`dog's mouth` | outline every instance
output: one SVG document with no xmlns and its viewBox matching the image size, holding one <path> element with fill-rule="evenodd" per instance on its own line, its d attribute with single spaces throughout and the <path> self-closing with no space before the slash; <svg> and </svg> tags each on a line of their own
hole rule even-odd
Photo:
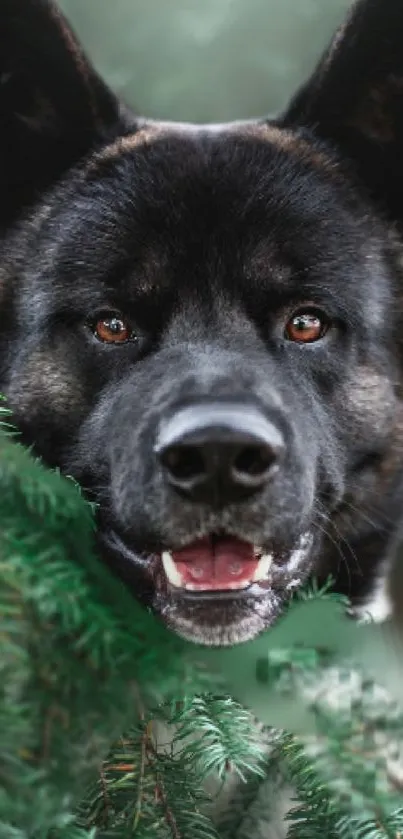
<svg viewBox="0 0 403 839">
<path fill-rule="evenodd" d="M 287 549 L 276 546 L 262 548 L 240 536 L 225 533 L 199 536 L 180 546 L 144 553 L 131 546 L 115 529 L 99 534 L 112 566 L 131 588 L 135 596 L 155 609 L 172 628 L 184 635 L 183 621 L 184 615 L 194 628 L 186 632 L 186 637 L 193 637 L 195 625 L 201 622 L 206 628 L 239 621 L 245 611 L 263 608 L 267 615 L 266 626 L 278 615 L 279 607 L 306 579 L 312 567 L 315 540 L 311 531 L 306 531 Z M 265 606 L 252 606 L 260 600 Z"/>
<path fill-rule="evenodd" d="M 169 628 L 190 641 L 205 645 L 226 646 L 249 640 L 272 625 L 280 615 L 284 604 L 311 574 L 316 541 L 311 530 L 303 532 L 294 542 L 293 547 L 283 548 L 275 546 L 260 548 L 240 535 L 228 534 L 197 535 L 187 543 L 169 549 L 165 547 L 148 552 L 140 552 L 114 530 L 98 533 L 106 560 L 132 591 L 135 597 L 154 610 Z"/>
<path fill-rule="evenodd" d="M 253 584 L 266 582 L 273 562 L 273 555 L 246 541 L 234 537 L 213 535 L 195 541 L 178 550 L 165 550 L 161 552 L 161 562 L 168 586 L 173 590 L 197 594 L 239 592 L 248 590 Z"/>
</svg>

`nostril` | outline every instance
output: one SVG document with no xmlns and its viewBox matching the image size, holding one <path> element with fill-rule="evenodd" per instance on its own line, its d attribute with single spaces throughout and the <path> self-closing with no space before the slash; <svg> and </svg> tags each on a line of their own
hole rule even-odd
<svg viewBox="0 0 403 839">
<path fill-rule="evenodd" d="M 263 490 L 281 464 L 286 451 L 285 440 L 281 429 L 253 406 L 235 404 L 203 403 L 183 408 L 161 424 L 154 448 L 155 455 L 162 470 L 161 479 L 169 492 L 173 491 L 191 502 L 207 504 L 217 507 L 246 500 Z"/>
<path fill-rule="evenodd" d="M 237 475 L 252 478 L 260 478 L 265 476 L 275 461 L 275 455 L 272 449 L 267 446 L 252 445 L 244 448 L 237 454 L 233 462 L 233 468 Z"/>
<path fill-rule="evenodd" d="M 182 481 L 191 480 L 203 476 L 206 471 L 205 463 L 201 452 L 195 447 L 172 446 L 163 452 L 161 458 L 161 462 L 170 474 L 172 478 L 178 481 Z"/>
</svg>

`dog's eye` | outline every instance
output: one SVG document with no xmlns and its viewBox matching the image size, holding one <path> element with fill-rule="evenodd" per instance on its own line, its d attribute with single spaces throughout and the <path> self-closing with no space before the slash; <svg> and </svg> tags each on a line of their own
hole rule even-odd
<svg viewBox="0 0 403 839">
<path fill-rule="evenodd" d="M 96 338 L 103 343 L 116 344 L 121 344 L 137 339 L 130 324 L 123 316 L 118 313 L 108 313 L 97 319 L 93 325 L 93 331 Z"/>
<path fill-rule="evenodd" d="M 297 310 L 287 322 L 285 328 L 285 336 L 288 340 L 299 343 L 312 343 L 321 339 L 325 334 L 329 327 L 329 321 L 326 315 L 318 310 L 311 308 Z"/>
</svg>

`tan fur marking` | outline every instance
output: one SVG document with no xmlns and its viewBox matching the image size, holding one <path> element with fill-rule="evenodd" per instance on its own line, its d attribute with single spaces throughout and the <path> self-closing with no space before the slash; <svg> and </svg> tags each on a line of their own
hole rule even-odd
<svg viewBox="0 0 403 839">
<path fill-rule="evenodd" d="M 263 123 L 246 122 L 224 125 L 219 127 L 223 135 L 255 138 L 259 140 L 266 141 L 280 150 L 291 154 L 334 177 L 338 177 L 337 163 L 323 152 L 317 150 L 308 141 L 289 130 Z M 196 135 L 198 130 L 203 130 L 216 134 L 216 126 L 196 126 L 162 122 L 146 124 L 135 133 L 118 139 L 98 153 L 91 159 L 85 171 L 92 174 L 106 161 L 119 158 L 121 154 L 133 151 L 160 139 L 172 136 L 192 136 L 192 131 Z"/>
<path fill-rule="evenodd" d="M 308 141 L 289 130 L 267 124 L 258 124 L 255 126 L 251 125 L 244 128 L 245 134 L 251 134 L 257 138 L 267 139 L 267 141 L 282 151 L 289 152 L 305 162 L 310 162 L 314 167 L 333 175 L 337 175 L 338 171 L 336 162 L 324 153 L 314 148 Z"/>
<path fill-rule="evenodd" d="M 392 484 L 403 463 L 403 403 L 396 394 L 396 383 L 387 375 L 368 365 L 359 365 L 354 371 L 340 394 L 340 401 L 349 415 L 351 427 L 354 431 L 354 438 L 358 441 L 369 436 L 375 441 L 377 437 L 381 444 L 387 446 L 384 454 L 376 467 L 369 467 L 366 479 L 362 486 L 354 487 L 349 500 L 354 504 L 335 516 L 338 528 L 356 528 L 358 519 L 372 518 L 371 511 Z"/>
<path fill-rule="evenodd" d="M 18 370 L 18 374 L 11 380 L 9 391 L 12 395 L 13 404 L 17 409 L 18 414 L 23 417 L 35 415 L 37 405 L 41 410 L 45 404 L 48 409 L 63 416 L 78 410 L 84 402 L 81 385 L 79 378 L 66 360 L 63 350 L 54 352 L 37 350 L 32 353 L 23 368 Z"/>
<path fill-rule="evenodd" d="M 356 429 L 357 439 L 368 433 L 368 426 L 376 434 L 382 437 L 390 432 L 395 422 L 397 402 L 393 383 L 389 377 L 368 365 L 359 365 L 352 372 L 349 380 L 344 387 L 341 395 L 341 399 L 352 420 L 352 428 Z"/>
<path fill-rule="evenodd" d="M 165 134 L 164 130 L 156 124 L 146 125 L 133 134 L 125 136 L 119 138 L 99 152 L 90 160 L 85 171 L 92 174 L 97 168 L 107 161 L 119 158 L 124 153 L 132 151 L 140 147 L 147 145 Z"/>
<path fill-rule="evenodd" d="M 338 534 L 347 539 L 362 526 L 366 527 L 373 518 L 374 510 L 378 508 L 380 498 L 384 497 L 401 471 L 403 460 L 403 402 L 395 400 L 389 390 L 387 379 L 368 368 L 358 368 L 358 372 L 362 372 L 365 378 L 360 392 L 359 380 L 357 379 L 355 400 L 353 390 L 354 386 L 352 377 L 350 385 L 341 396 L 350 413 L 351 423 L 355 430 L 355 439 L 377 432 L 387 448 L 379 463 L 368 467 L 351 487 L 347 497 L 347 504 L 341 507 L 332 517 L 333 523 L 337 529 Z M 385 395 L 385 404 L 381 401 Z"/>
</svg>

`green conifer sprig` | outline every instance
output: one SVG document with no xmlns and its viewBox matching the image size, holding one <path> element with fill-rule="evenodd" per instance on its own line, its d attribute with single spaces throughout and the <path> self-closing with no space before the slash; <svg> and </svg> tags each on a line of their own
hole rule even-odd
<svg viewBox="0 0 403 839">
<path fill-rule="evenodd" d="M 264 746 L 265 756 L 259 764 L 259 772 L 253 771 L 247 772 L 243 783 L 235 785 L 224 806 L 220 808 L 216 821 L 220 839 L 267 839 L 268 827 L 276 823 L 278 805 L 283 796 L 286 780 L 283 770 L 283 766 L 278 754 L 277 745 L 283 734 L 273 729 L 268 729 L 258 726 L 258 730 L 261 746 Z"/>
<path fill-rule="evenodd" d="M 268 815 L 283 782 L 294 784 L 297 805 L 290 811 L 288 839 L 398 839 L 403 833 L 402 793 L 398 783 L 389 782 L 385 768 L 385 746 L 403 744 L 403 705 L 382 691 L 372 690 L 372 682 L 354 661 L 339 660 L 348 645 L 339 643 L 336 620 L 326 649 L 313 617 L 303 645 L 290 643 L 295 630 L 301 643 L 299 611 L 291 605 L 285 631 L 275 629 L 259 642 L 205 658 L 202 671 L 196 648 L 179 640 L 145 611 L 97 558 L 93 548 L 94 514 L 75 483 L 48 469 L 17 442 L 6 407 L 0 406 L 0 523 L 0 839 L 239 839 L 257 835 L 245 813 L 255 795 L 269 782 Z M 214 659 L 239 688 L 239 673 L 250 674 L 251 690 L 238 694 L 254 707 L 254 697 L 266 720 L 266 697 L 276 709 L 293 697 L 297 707 L 306 707 L 316 732 L 298 737 L 254 727 L 252 715 L 232 699 L 218 695 L 222 684 L 218 674 L 208 670 Z M 204 783 L 214 775 L 223 784 L 229 773 L 237 774 L 243 786 L 236 805 L 219 819 L 214 819 Z M 355 678 L 350 704 L 334 706 L 327 701 L 336 669 L 341 679 Z M 328 619 L 335 603 L 328 593 L 312 589 L 304 606 L 312 614 L 311 605 L 321 603 Z M 162 726 L 169 731 L 168 741 L 161 734 Z M 271 740 L 270 754 L 266 753 L 267 739 Z M 395 666 L 395 684 L 401 671 Z"/>
<path fill-rule="evenodd" d="M 110 836 L 131 835 L 138 837 L 155 837 L 168 839 L 219 839 L 209 817 L 200 810 L 208 805 L 209 800 L 201 785 L 201 776 L 194 761 L 160 748 L 153 732 L 153 720 L 144 720 L 132 728 L 117 745 L 104 765 L 96 786 L 89 792 L 87 803 L 83 802 L 79 810 L 78 823 L 84 825 L 92 824 L 98 827 L 97 839 L 106 839 Z"/>
<path fill-rule="evenodd" d="M 379 814 L 379 818 L 373 819 L 369 819 L 365 817 L 358 817 L 344 816 L 338 823 L 338 839 L 399 839 L 403 834 L 403 807 L 387 815 Z"/>
<path fill-rule="evenodd" d="M 277 753 L 278 760 L 286 766 L 286 774 L 294 785 L 299 804 L 291 810 L 287 817 L 290 824 L 288 832 L 288 839 L 324 839 L 338 839 L 337 827 L 340 817 L 339 802 L 330 796 L 330 791 L 317 771 L 314 762 L 308 758 L 304 746 L 294 737 L 284 734 L 280 741 Z"/>
<path fill-rule="evenodd" d="M 252 717 L 232 700 L 207 697 L 193 701 L 185 696 L 206 687 L 205 677 L 187 653 L 190 647 L 167 631 L 139 605 L 93 554 L 93 512 L 74 483 L 47 469 L 11 437 L 8 425 L 0 436 L 0 639 L 0 830 L 4 829 L 8 839 L 15 830 L 15 839 L 46 839 L 50 825 L 56 839 L 88 836 L 94 828 L 117 837 L 121 830 L 126 837 L 129 824 L 137 836 L 214 839 L 217 833 L 206 813 L 194 811 L 208 800 L 200 787 L 209 771 L 221 774 L 230 760 L 240 773 L 258 766 L 259 750 L 254 738 L 246 738 Z M 130 761 L 140 774 L 111 769 L 122 756 L 114 750 L 112 762 L 101 763 L 115 738 L 129 725 Z M 156 713 L 178 731 L 170 753 L 156 745 L 147 733 Z M 202 747 L 194 753 L 185 742 L 194 725 L 205 745 L 210 745 L 209 757 Z M 103 825 L 102 800 L 107 785 L 112 827 Z M 163 704 L 155 713 L 155 702 L 175 694 L 172 715 Z M 72 815 L 90 782 L 91 789 L 80 803 L 78 819 L 73 824 Z M 143 742 L 147 742 L 147 761 L 142 756 Z"/>
<path fill-rule="evenodd" d="M 44 468 L 30 453 L 8 436 L 9 430 L 0 437 L 0 641 L 0 750 L 2 758 L 0 772 L 0 819 L 33 836 L 53 823 L 60 826 L 94 775 L 113 741 L 136 718 L 136 702 L 139 695 L 146 704 L 168 696 L 173 687 L 182 694 L 191 677 L 193 686 L 198 685 L 198 672 L 186 656 L 187 645 L 179 641 L 133 600 L 127 591 L 95 557 L 92 543 L 94 526 L 91 511 L 72 482 Z"/>
<path fill-rule="evenodd" d="M 252 715 L 229 698 L 219 698 L 207 695 L 159 707 L 142 714 L 138 722 L 115 746 L 105 763 L 96 783 L 88 792 L 79 809 L 79 823 L 84 827 L 95 824 L 98 828 L 97 839 L 105 839 L 114 830 L 118 831 L 124 825 L 131 825 L 132 835 L 138 837 L 148 836 L 178 839 L 218 839 L 218 834 L 209 815 L 211 800 L 205 791 L 204 782 L 213 775 L 223 780 L 229 771 L 236 772 L 244 781 L 246 771 L 249 778 L 254 774 L 263 779 L 264 752 L 261 739 L 254 728 Z M 161 723 L 165 723 L 168 728 L 161 737 Z"/>
<path fill-rule="evenodd" d="M 170 724 L 176 726 L 176 733 L 173 739 L 173 747 L 184 759 L 196 762 L 204 779 L 214 772 L 220 780 L 224 780 L 228 771 L 235 772 L 243 782 L 251 773 L 264 778 L 265 755 L 261 734 L 251 713 L 229 697 L 217 697 L 206 694 L 173 705 L 169 718 Z"/>
</svg>

